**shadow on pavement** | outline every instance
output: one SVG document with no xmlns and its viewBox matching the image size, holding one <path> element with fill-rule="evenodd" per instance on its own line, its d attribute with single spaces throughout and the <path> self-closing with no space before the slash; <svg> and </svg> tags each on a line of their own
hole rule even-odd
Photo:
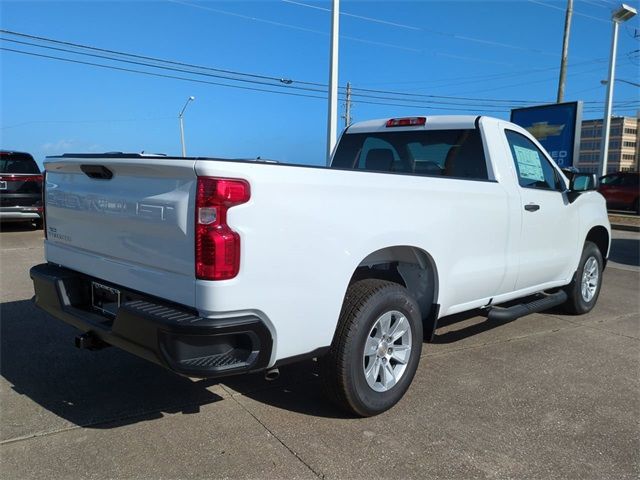
<svg viewBox="0 0 640 480">
<path fill-rule="evenodd" d="M 77 331 L 37 309 L 30 300 L 0 303 L 0 374 L 9 382 L 16 393 L 24 395 L 51 412 L 77 425 L 99 428 L 110 428 L 102 423 L 127 418 L 125 424 L 162 417 L 162 413 L 196 413 L 201 405 L 219 401 L 221 397 L 184 378 L 114 348 L 93 352 L 76 349 L 73 343 Z M 12 415 L 13 397 L 8 393 L 3 393 L 3 413 L 8 417 Z"/>
<path fill-rule="evenodd" d="M 507 321 L 492 321 L 487 319 L 487 311 L 479 309 L 463 312 L 442 318 L 438 320 L 437 330 L 432 343 L 439 344 L 444 344 L 453 343 L 491 330 L 519 320 L 519 318 Z M 525 298 L 512 301 L 499 305 L 502 307 L 506 307 L 531 300 L 535 297 L 527 297 Z M 448 328 L 454 326 L 459 327 L 455 329 Z"/>
<path fill-rule="evenodd" d="M 486 318 L 486 312 L 479 310 L 472 310 L 474 311 L 463 312 L 442 318 L 438 320 L 437 331 L 433 338 L 432 343 L 439 344 L 444 344 L 456 342 L 477 334 L 491 330 L 505 324 L 506 323 L 489 322 Z M 463 326 L 454 330 L 447 328 L 459 324 Z M 445 330 L 441 333 L 437 333 L 438 330 Z M 474 322 L 470 320 L 475 318 L 478 320 Z M 478 317 L 482 317 L 481 321 Z"/>
<path fill-rule="evenodd" d="M 224 399 L 208 389 L 222 382 L 233 390 L 258 401 L 284 409 L 316 416 L 341 418 L 344 414 L 328 402 L 323 395 L 318 377 L 316 362 L 309 361 L 281 368 L 281 377 L 272 382 L 267 382 L 261 373 L 226 378 L 222 380 L 190 380 L 115 348 L 108 348 L 94 352 L 76 349 L 74 339 L 78 331 L 36 308 L 30 299 L 0 304 L 0 373 L 16 393 L 27 397 L 52 413 L 74 424 L 90 428 L 115 428 L 125 425 L 164 417 L 163 413 L 198 413 L 200 407 Z M 24 401 L 9 392 L 4 392 L 2 400 L 5 417 L 20 416 Z"/>
<path fill-rule="evenodd" d="M 15 222 L 4 221 L 0 221 L 0 232 L 16 232 L 29 231 L 42 230 L 42 228 L 36 228 L 32 222 L 25 221 Z"/>
<path fill-rule="evenodd" d="M 323 394 L 317 362 L 309 360 L 280 368 L 281 376 L 273 382 L 265 381 L 263 373 L 228 377 L 221 380 L 193 380 L 179 376 L 165 369 L 115 348 L 109 348 L 93 352 L 78 349 L 73 345 L 77 330 L 37 309 L 30 300 L 0 303 L 0 373 L 16 393 L 27 397 L 52 413 L 74 424 L 90 428 L 116 428 L 124 425 L 161 418 L 164 413 L 197 413 L 201 406 L 224 399 L 210 389 L 221 382 L 231 390 L 262 403 L 286 410 L 313 416 L 332 418 L 349 418 L 346 414 L 329 402 Z M 442 318 L 433 343 L 451 343 L 505 324 L 481 321 L 482 312 L 477 310 Z M 5 393 L 2 398 L 4 414 L 8 416 L 19 415 L 21 398 Z M 228 392 L 218 390 L 226 397 Z"/>
<path fill-rule="evenodd" d="M 636 266 L 640 266 L 640 239 L 612 239 L 609 260 L 621 264 Z"/>
</svg>

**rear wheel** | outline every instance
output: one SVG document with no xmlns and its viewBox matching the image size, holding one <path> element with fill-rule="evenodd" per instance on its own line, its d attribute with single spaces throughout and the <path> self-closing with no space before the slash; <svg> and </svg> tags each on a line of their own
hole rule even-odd
<svg viewBox="0 0 640 480">
<path fill-rule="evenodd" d="M 579 265 L 572 283 L 565 287 L 565 290 L 568 295 L 568 299 L 564 306 L 569 313 L 576 314 L 583 314 L 589 312 L 596 304 L 600 291 L 602 282 L 603 260 L 602 255 L 599 249 L 594 243 L 587 241 L 584 246 L 583 251 Z"/>
<path fill-rule="evenodd" d="M 356 282 L 349 287 L 342 309 L 338 325 L 330 351 L 320 361 L 321 372 L 326 393 L 332 401 L 351 413 L 362 416 L 372 416 L 389 409 L 399 401 L 410 386 L 419 362 L 422 344 L 422 323 L 418 305 L 406 289 L 397 284 L 383 280 L 367 279 Z"/>
<path fill-rule="evenodd" d="M 636 198 L 634 202 L 633 201 L 632 209 L 635 213 L 640 215 L 640 198 Z"/>
</svg>

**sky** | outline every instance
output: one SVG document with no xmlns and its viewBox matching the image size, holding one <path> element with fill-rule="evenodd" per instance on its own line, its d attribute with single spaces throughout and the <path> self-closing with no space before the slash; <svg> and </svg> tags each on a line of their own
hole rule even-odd
<svg viewBox="0 0 640 480">
<path fill-rule="evenodd" d="M 40 164 L 47 155 L 75 152 L 139 151 L 180 155 L 179 111 L 189 96 L 196 96 L 184 115 L 187 154 L 191 156 L 274 159 L 289 163 L 320 164 L 325 163 L 331 2 L 327 0 L 191 1 L 0 1 L 0 91 L 0 148 L 31 152 Z M 408 115 L 479 114 L 508 119 L 510 108 L 556 101 L 566 1 L 545 0 L 477 1 L 340 1 L 339 85 L 353 85 L 353 121 Z M 570 42 L 565 101 L 584 100 L 584 119 L 602 117 L 609 54 L 611 43 L 611 10 L 620 4 L 606 0 L 575 0 Z M 635 116 L 640 108 L 638 87 L 625 82 L 640 83 L 640 25 L 636 17 L 620 27 L 613 114 Z M 68 43 L 104 49 L 100 51 L 81 48 Z M 104 50 L 146 57 L 121 56 Z M 147 57 L 175 62 L 167 65 Z M 639 1 L 626 1 L 637 9 Z"/>
</svg>

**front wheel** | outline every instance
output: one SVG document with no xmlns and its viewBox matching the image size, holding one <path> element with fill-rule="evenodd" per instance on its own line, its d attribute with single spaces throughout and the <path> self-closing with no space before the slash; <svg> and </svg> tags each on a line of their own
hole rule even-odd
<svg viewBox="0 0 640 480">
<path fill-rule="evenodd" d="M 587 313 L 595 306 L 601 289 L 603 268 L 603 260 L 602 255 L 599 249 L 594 243 L 587 241 L 584 246 L 583 251 L 579 265 L 572 283 L 565 287 L 568 299 L 564 306 L 566 310 L 570 313 L 578 315 Z"/>
<path fill-rule="evenodd" d="M 338 326 L 330 349 L 327 355 L 320 359 L 320 367 L 325 390 L 330 399 L 344 409 L 359 416 L 370 416 L 378 414 L 390 408 L 400 400 L 409 387 L 417 369 L 422 348 L 422 322 L 418 305 L 406 289 L 395 283 L 373 279 L 357 281 L 349 287 L 341 312 Z"/>
</svg>

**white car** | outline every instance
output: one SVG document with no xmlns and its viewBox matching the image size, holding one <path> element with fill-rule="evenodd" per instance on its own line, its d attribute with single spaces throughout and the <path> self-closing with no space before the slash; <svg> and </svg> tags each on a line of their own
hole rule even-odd
<svg viewBox="0 0 640 480">
<path fill-rule="evenodd" d="M 504 321 L 562 304 L 573 314 L 589 312 L 597 301 L 610 243 L 610 227 L 603 197 L 597 193 L 594 175 L 577 174 L 570 183 L 530 133 L 509 122 L 488 117 L 442 116 L 375 120 L 352 125 L 342 134 L 330 168 L 255 161 L 142 156 L 134 154 L 64 155 L 46 160 L 46 263 L 31 268 L 38 307 L 86 332 L 75 339 L 79 347 L 98 348 L 109 343 L 189 377 L 215 377 L 270 369 L 305 358 L 318 357 L 329 397 L 356 415 L 375 415 L 393 406 L 409 388 L 418 364 L 424 339 L 431 339 L 439 318 L 470 309 L 485 308 L 490 321 Z M 505 308 L 500 304 L 536 294 L 536 298 Z"/>
</svg>

